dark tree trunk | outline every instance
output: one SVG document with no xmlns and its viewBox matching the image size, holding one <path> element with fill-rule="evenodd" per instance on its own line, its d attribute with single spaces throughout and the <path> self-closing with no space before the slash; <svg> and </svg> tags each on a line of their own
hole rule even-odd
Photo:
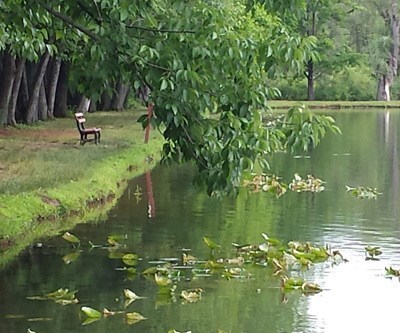
<svg viewBox="0 0 400 333">
<path fill-rule="evenodd" d="M 51 72 L 49 76 L 48 82 L 47 86 L 46 84 L 47 90 L 48 113 L 49 118 L 54 118 L 54 112 L 56 95 L 57 85 L 59 77 L 60 70 L 61 64 L 61 59 L 57 58 L 56 58 L 52 60 Z"/>
<path fill-rule="evenodd" d="M 11 54 L 6 51 L 3 53 L 2 70 L 2 75 L 0 79 L 0 125 L 4 126 L 7 124 L 8 112 L 10 102 L 11 98 L 12 90 L 13 85 L 16 74 L 15 59 Z"/>
<path fill-rule="evenodd" d="M 18 98 L 17 105 L 17 109 L 18 113 L 16 113 L 16 117 L 17 121 L 22 122 L 24 122 L 26 118 L 29 99 L 30 93 L 29 95 L 28 76 L 28 68 L 27 68 L 29 64 L 27 61 L 23 69 L 20 91 Z"/>
<path fill-rule="evenodd" d="M 16 113 L 17 103 L 19 95 L 23 73 L 25 66 L 25 59 L 23 58 L 18 58 L 16 61 L 16 74 L 12 90 L 12 95 L 11 100 L 9 106 L 7 123 L 12 126 L 16 126 L 17 122 L 16 121 Z"/>
<path fill-rule="evenodd" d="M 315 77 L 314 68 L 314 63 L 312 59 L 310 59 L 307 64 L 307 70 L 306 74 L 307 80 L 307 100 L 312 101 L 315 99 L 315 92 L 314 81 Z M 315 36 L 316 32 L 316 8 L 313 8 L 310 4 L 307 9 L 307 13 L 308 19 L 310 26 L 307 30 L 307 35 L 310 36 Z"/>
<path fill-rule="evenodd" d="M 28 124 L 32 124 L 34 122 L 38 120 L 39 115 L 38 117 L 39 97 L 41 88 L 49 59 L 50 56 L 47 50 L 41 58 L 37 67 L 34 79 L 34 84 L 28 105 L 26 121 Z"/>
<path fill-rule="evenodd" d="M 111 106 L 111 109 L 119 111 L 123 110 L 125 101 L 129 88 L 129 86 L 125 84 L 120 80 L 117 84 L 116 91 L 114 94 Z"/>
<path fill-rule="evenodd" d="M 106 91 L 102 93 L 98 108 L 98 110 L 107 111 L 105 110 L 110 110 L 111 106 L 111 102 L 112 102 L 110 94 Z"/>
<path fill-rule="evenodd" d="M 315 98 L 314 79 L 314 64 L 312 60 L 308 60 L 310 61 L 307 64 L 307 100 L 309 101 L 313 101 Z"/>
<path fill-rule="evenodd" d="M 67 109 L 68 87 L 69 64 L 69 63 L 62 61 L 61 63 L 58 80 L 56 90 L 55 100 L 54 107 L 54 116 L 62 118 L 67 116 Z"/>
<path fill-rule="evenodd" d="M 42 80 L 42 84 L 40 88 L 39 96 L 38 111 L 38 116 L 39 120 L 47 120 L 48 116 L 48 111 L 49 113 L 47 100 L 45 87 L 44 80 Z"/>
</svg>

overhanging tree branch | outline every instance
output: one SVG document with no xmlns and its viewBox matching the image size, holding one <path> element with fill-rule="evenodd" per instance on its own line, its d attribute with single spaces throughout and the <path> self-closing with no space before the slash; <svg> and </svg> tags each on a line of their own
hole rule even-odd
<svg viewBox="0 0 400 333">
<path fill-rule="evenodd" d="M 100 39 L 99 36 L 89 29 L 75 22 L 69 17 L 55 10 L 45 3 L 39 0 L 38 4 L 52 15 L 58 18 L 64 22 L 66 24 L 77 29 L 91 38 L 97 41 L 101 40 Z"/>
</svg>

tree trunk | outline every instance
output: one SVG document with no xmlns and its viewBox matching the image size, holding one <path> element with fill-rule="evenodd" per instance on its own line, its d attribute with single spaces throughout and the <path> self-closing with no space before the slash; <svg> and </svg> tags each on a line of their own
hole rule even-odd
<svg viewBox="0 0 400 333">
<path fill-rule="evenodd" d="M 313 101 L 315 98 L 314 79 L 314 64 L 312 60 L 308 60 L 310 61 L 307 64 L 307 100 L 309 101 Z"/>
<path fill-rule="evenodd" d="M 377 100 L 380 101 L 390 101 L 390 86 L 391 84 L 385 75 L 382 75 L 378 80 L 377 96 Z"/>
<path fill-rule="evenodd" d="M 77 112 L 84 113 L 88 112 L 90 107 L 91 101 L 90 99 L 83 95 L 82 95 L 80 99 L 80 101 L 77 107 Z"/>
<path fill-rule="evenodd" d="M 54 58 L 52 62 L 52 66 L 50 75 L 47 86 L 47 94 L 48 110 L 48 114 L 49 118 L 54 118 L 54 112 L 56 95 L 57 85 L 59 77 L 60 70 L 61 64 L 61 59 L 57 58 Z"/>
<path fill-rule="evenodd" d="M 34 79 L 34 85 L 30 96 L 27 113 L 26 121 L 29 125 L 38 120 L 38 114 L 39 98 L 41 86 L 43 82 L 43 78 L 45 74 L 50 55 L 47 51 L 41 58 L 37 67 Z"/>
<path fill-rule="evenodd" d="M 25 66 L 25 59 L 23 58 L 18 58 L 16 61 L 16 74 L 12 90 L 12 95 L 11 100 L 9 106 L 7 123 L 12 126 L 16 126 L 17 122 L 16 121 L 16 113 L 17 103 L 19 95 L 23 73 Z"/>
<path fill-rule="evenodd" d="M 124 84 L 120 79 L 117 84 L 116 91 L 114 94 L 113 99 L 111 106 L 111 109 L 119 111 L 123 110 L 124 105 L 127 94 L 129 89 L 129 85 Z"/>
<path fill-rule="evenodd" d="M 45 87 L 44 80 L 42 80 L 42 84 L 40 88 L 39 96 L 38 111 L 38 116 L 39 120 L 47 120 L 48 116 L 48 111 L 49 113 L 47 100 Z"/>
<path fill-rule="evenodd" d="M 389 13 L 389 19 L 387 20 L 390 24 L 390 30 L 391 38 L 392 42 L 387 62 L 388 64 L 388 70 L 386 74 L 379 77 L 378 79 L 378 83 L 377 100 L 381 100 L 390 101 L 390 89 L 397 75 L 398 60 L 399 56 L 400 30 L 400 22 L 399 17 L 397 0 L 391 0 L 391 5 Z"/>
<path fill-rule="evenodd" d="M 314 75 L 315 77 L 314 70 L 314 63 L 312 59 L 310 59 L 307 64 L 307 71 L 306 75 L 307 79 L 307 100 L 312 102 L 315 98 Z M 310 36 L 315 36 L 316 32 L 316 10 L 310 6 L 309 6 L 307 10 L 308 21 L 309 20 L 311 20 L 310 24 L 312 25 L 307 29 L 307 35 Z"/>
<path fill-rule="evenodd" d="M 67 109 L 68 87 L 69 64 L 68 62 L 62 61 L 61 63 L 57 85 L 54 106 L 54 116 L 64 118 L 67 114 Z"/>
<path fill-rule="evenodd" d="M 102 93 L 100 101 L 98 108 L 98 110 L 106 111 L 111 109 L 111 105 L 112 100 L 110 94 L 106 91 Z"/>
<path fill-rule="evenodd" d="M 21 122 L 25 122 L 26 118 L 30 93 L 29 95 L 28 78 L 28 67 L 29 63 L 26 62 L 24 67 L 23 70 L 21 82 L 20 92 L 18 97 L 17 104 L 16 120 Z"/>
<path fill-rule="evenodd" d="M 3 61 L 2 74 L 0 82 L 1 83 L 0 88 L 0 125 L 7 125 L 8 112 L 12 91 L 14 80 L 16 75 L 15 58 L 9 53 L 6 50 L 3 55 Z"/>
</svg>

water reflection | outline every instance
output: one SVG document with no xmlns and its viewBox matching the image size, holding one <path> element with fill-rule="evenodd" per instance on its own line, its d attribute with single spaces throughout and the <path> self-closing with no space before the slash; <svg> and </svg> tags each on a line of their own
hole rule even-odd
<svg viewBox="0 0 400 333">
<path fill-rule="evenodd" d="M 326 181 L 326 191 L 317 194 L 289 192 L 279 199 L 264 193 L 255 194 L 242 191 L 237 198 L 211 199 L 201 190 L 191 184 L 195 171 L 190 165 L 183 167 L 159 167 L 132 182 L 126 194 L 111 212 L 106 223 L 79 225 L 73 232 L 83 241 L 82 252 L 76 260 L 67 265 L 62 258 L 74 249 L 60 238 L 42 241 L 43 247 L 32 247 L 0 274 L 0 332 L 24 332 L 29 327 L 36 332 L 166 332 L 170 330 L 201 332 L 216 332 L 220 329 L 226 332 L 291 332 L 381 332 L 398 327 L 395 302 L 400 296 L 400 283 L 397 278 L 389 279 L 385 277 L 385 267 L 400 268 L 400 229 L 398 196 L 399 174 L 398 136 L 397 131 L 400 125 L 399 113 L 372 112 L 347 112 L 335 116 L 344 134 L 340 137 L 330 136 L 306 158 L 295 158 L 280 153 L 273 159 L 271 172 L 290 182 L 295 171 L 302 175 L 312 174 Z M 310 241 L 320 245 L 330 244 L 333 249 L 339 249 L 348 262 L 337 265 L 330 263 L 315 264 L 309 271 L 296 273 L 306 279 L 320 284 L 324 290 L 318 294 L 306 297 L 297 292 L 281 294 L 279 277 L 273 276 L 271 269 L 251 266 L 245 268 L 254 275 L 251 279 L 227 281 L 219 276 L 181 281 L 179 289 L 201 288 L 205 291 L 200 302 L 184 305 L 179 297 L 173 298 L 160 294 L 154 282 L 139 274 L 129 276 L 118 270 L 123 265 L 104 248 L 90 248 L 88 242 L 105 245 L 109 234 L 128 235 L 125 243 L 128 249 L 141 257 L 137 267 L 139 273 L 149 266 L 148 261 L 163 257 L 180 257 L 182 248 L 189 248 L 197 258 L 207 258 L 210 254 L 202 239 L 206 234 L 223 247 L 216 253 L 217 257 L 234 257 L 232 242 L 241 244 L 262 242 L 262 231 L 285 242 L 292 240 Z M 142 313 L 148 319 L 131 326 L 127 325 L 122 315 L 108 318 L 83 327 L 79 307 L 85 305 L 100 309 L 118 310 L 124 307 L 123 288 L 128 288 L 148 298 L 135 301 L 127 310 Z M 62 307 L 50 302 L 39 303 L 27 300 L 26 296 L 39 295 L 56 290 L 61 287 L 76 291 L 81 304 Z M 383 194 L 376 200 L 360 200 L 345 192 L 345 185 L 377 187 Z M 365 260 L 366 245 L 380 246 L 383 252 L 378 261 Z M 143 190 L 141 198 L 131 195 L 139 188 Z"/>
</svg>

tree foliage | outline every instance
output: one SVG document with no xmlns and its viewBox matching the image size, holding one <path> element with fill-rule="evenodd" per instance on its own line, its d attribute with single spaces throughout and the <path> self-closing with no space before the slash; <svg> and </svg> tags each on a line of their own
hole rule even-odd
<svg viewBox="0 0 400 333">
<path fill-rule="evenodd" d="M 313 130 L 302 132 L 275 124 L 266 124 L 263 120 L 267 112 L 268 100 L 279 93 L 268 81 L 286 70 L 301 71 L 308 58 L 315 57 L 316 40 L 314 36 L 303 36 L 290 28 L 290 20 L 282 20 L 278 14 L 295 8 L 303 10 L 302 1 L 291 1 L 288 8 L 274 6 L 272 11 L 253 4 L 250 12 L 244 6 L 232 1 L 212 1 L 192 0 L 189 6 L 186 1 L 155 0 L 144 2 L 133 2 L 129 0 L 64 1 L 54 0 L 50 3 L 43 1 L 3 1 L 0 28 L 4 33 L 0 47 L 16 56 L 37 60 L 47 53 L 62 58 L 70 64 L 70 87 L 95 101 L 117 80 L 129 82 L 133 89 L 150 88 L 150 102 L 155 105 L 152 124 L 162 132 L 166 140 L 163 150 L 165 159 L 180 161 L 194 160 L 210 193 L 229 192 L 238 188 L 243 170 L 251 169 L 256 162 L 266 166 L 267 155 L 297 145 L 296 139 L 292 142 L 293 137 L 299 137 L 305 149 L 307 142 L 317 143 L 326 130 L 313 129 L 315 121 L 319 127 L 335 130 L 331 121 L 319 121 L 323 116 L 308 118 L 307 122 Z"/>
</svg>

